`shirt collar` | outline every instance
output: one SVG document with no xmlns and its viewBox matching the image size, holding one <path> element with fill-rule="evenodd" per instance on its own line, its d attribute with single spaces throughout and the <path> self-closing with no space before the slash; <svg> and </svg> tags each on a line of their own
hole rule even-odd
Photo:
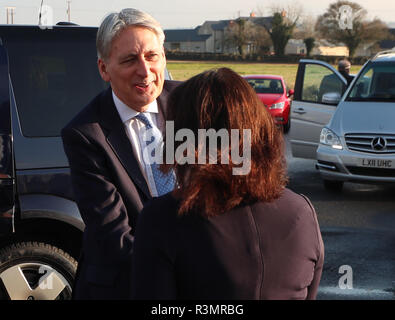
<svg viewBox="0 0 395 320">
<path fill-rule="evenodd" d="M 124 123 L 139 114 L 139 112 L 129 107 L 117 97 L 113 90 L 112 92 L 113 100 L 122 121 Z M 154 101 L 150 103 L 146 112 L 153 113 L 158 113 L 158 105 L 156 100 L 154 100 Z"/>
</svg>

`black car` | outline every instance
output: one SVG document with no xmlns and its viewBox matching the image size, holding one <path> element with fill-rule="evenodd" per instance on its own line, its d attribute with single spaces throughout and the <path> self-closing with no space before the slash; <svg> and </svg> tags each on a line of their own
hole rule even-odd
<svg viewBox="0 0 395 320">
<path fill-rule="evenodd" d="M 97 57 L 95 43 L 97 28 L 71 25 L 62 25 L 45 28 L 37 26 L 20 26 L 0 25 L 0 299 L 70 299 L 72 290 L 71 285 L 75 275 L 84 226 L 72 193 L 68 162 L 63 150 L 60 131 L 91 99 L 108 86 L 100 77 L 96 63 Z"/>
</svg>

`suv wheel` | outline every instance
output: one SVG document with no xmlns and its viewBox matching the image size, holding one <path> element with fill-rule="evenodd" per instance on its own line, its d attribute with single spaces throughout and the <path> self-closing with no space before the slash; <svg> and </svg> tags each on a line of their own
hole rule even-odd
<svg viewBox="0 0 395 320">
<path fill-rule="evenodd" d="M 48 244 L 36 242 L 22 242 L 6 247 L 0 251 L 0 299 L 23 300 L 64 300 L 71 299 L 72 285 L 78 263 L 69 255 L 57 247 Z"/>
<path fill-rule="evenodd" d="M 323 181 L 325 189 L 329 190 L 327 191 L 337 192 L 341 192 L 343 187 L 344 182 L 342 181 L 329 180 L 325 180 Z"/>
</svg>

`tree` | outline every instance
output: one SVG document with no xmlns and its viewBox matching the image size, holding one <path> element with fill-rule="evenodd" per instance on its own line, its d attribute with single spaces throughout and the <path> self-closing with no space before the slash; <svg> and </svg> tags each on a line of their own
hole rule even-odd
<svg viewBox="0 0 395 320">
<path fill-rule="evenodd" d="M 227 35 L 225 40 L 227 44 L 233 46 L 237 48 L 239 54 L 242 56 L 244 55 L 244 47 L 247 45 L 248 41 L 248 35 L 246 31 L 246 20 L 241 18 L 238 18 L 238 19 L 231 21 Z"/>
<path fill-rule="evenodd" d="M 303 40 L 307 38 L 316 38 L 316 33 L 315 29 L 317 21 L 315 17 L 311 15 L 307 14 L 308 15 L 301 16 L 301 17 L 298 21 L 298 23 L 294 31 L 293 37 L 296 39 L 303 39 Z"/>
<path fill-rule="evenodd" d="M 249 36 L 250 40 L 250 42 L 252 45 L 253 53 L 263 55 L 263 54 L 267 54 L 270 52 L 270 48 L 272 44 L 271 39 L 268 33 L 264 27 L 260 25 L 255 25 L 251 30 L 251 32 Z"/>
<path fill-rule="evenodd" d="M 295 39 L 302 39 L 306 47 L 306 53 L 309 57 L 315 45 L 316 33 L 315 29 L 316 21 L 317 23 L 316 18 L 311 15 L 304 15 L 300 24 L 299 22 L 295 29 L 294 36 Z"/>
<path fill-rule="evenodd" d="M 266 48 L 270 47 L 270 39 L 265 29 L 261 26 L 254 23 L 254 20 L 242 18 L 238 18 L 230 23 L 226 36 L 226 40 L 227 45 L 236 48 L 239 55 L 244 56 L 246 52 L 245 52 L 248 47 L 248 53 L 254 53 L 256 54 L 264 52 Z"/>
<path fill-rule="evenodd" d="M 345 1 L 338 1 L 331 4 L 326 13 L 318 18 L 316 26 L 316 30 L 331 43 L 335 44 L 344 43 L 349 50 L 349 56 L 353 57 L 359 46 L 371 42 L 376 43 L 388 36 L 388 28 L 382 21 L 376 18 L 372 21 L 366 20 L 367 11 L 358 4 L 353 2 Z"/>
<path fill-rule="evenodd" d="M 306 47 L 306 49 L 307 53 L 306 51 L 307 56 L 311 56 L 310 55 L 315 45 L 315 38 L 311 37 L 309 37 L 304 39 L 304 43 Z"/>
<path fill-rule="evenodd" d="M 272 41 L 276 57 L 277 56 L 283 56 L 285 52 L 285 48 L 288 42 L 291 38 L 298 19 L 297 17 L 294 21 L 291 21 L 285 17 L 285 11 L 281 12 L 275 12 L 273 16 L 271 28 L 266 27 L 267 31 L 269 34 Z"/>
</svg>

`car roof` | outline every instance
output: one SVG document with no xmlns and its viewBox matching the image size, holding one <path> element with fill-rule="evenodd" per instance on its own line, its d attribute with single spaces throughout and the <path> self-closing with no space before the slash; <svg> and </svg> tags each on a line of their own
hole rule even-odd
<svg viewBox="0 0 395 320">
<path fill-rule="evenodd" d="M 0 40 L 5 41 L 12 39 L 16 37 L 23 39 L 28 39 L 32 40 L 43 35 L 47 35 L 53 37 L 61 37 L 66 34 L 69 35 L 74 35 L 77 37 L 82 34 L 86 35 L 89 34 L 93 37 L 96 37 L 98 27 L 92 27 L 72 25 L 58 25 L 50 26 L 28 25 L 6 25 L 2 24 L 4 25 L 0 25 Z"/>
<path fill-rule="evenodd" d="M 390 50 L 386 51 L 380 52 L 371 60 L 374 62 L 395 62 L 395 50 Z"/>
<path fill-rule="evenodd" d="M 11 24 L 0 24 L 0 29 L 4 30 L 8 30 L 37 29 L 89 29 L 98 29 L 98 27 L 92 26 L 84 26 L 73 24 L 66 24 L 62 22 L 57 25 L 48 26 L 32 25 L 26 25 L 22 24 L 18 25 L 14 24 L 10 25 Z"/>
<path fill-rule="evenodd" d="M 282 76 L 276 75 L 257 74 L 254 74 L 250 75 L 246 75 L 242 76 L 245 78 L 249 78 L 266 79 L 275 79 L 282 80 L 283 78 Z"/>
</svg>

